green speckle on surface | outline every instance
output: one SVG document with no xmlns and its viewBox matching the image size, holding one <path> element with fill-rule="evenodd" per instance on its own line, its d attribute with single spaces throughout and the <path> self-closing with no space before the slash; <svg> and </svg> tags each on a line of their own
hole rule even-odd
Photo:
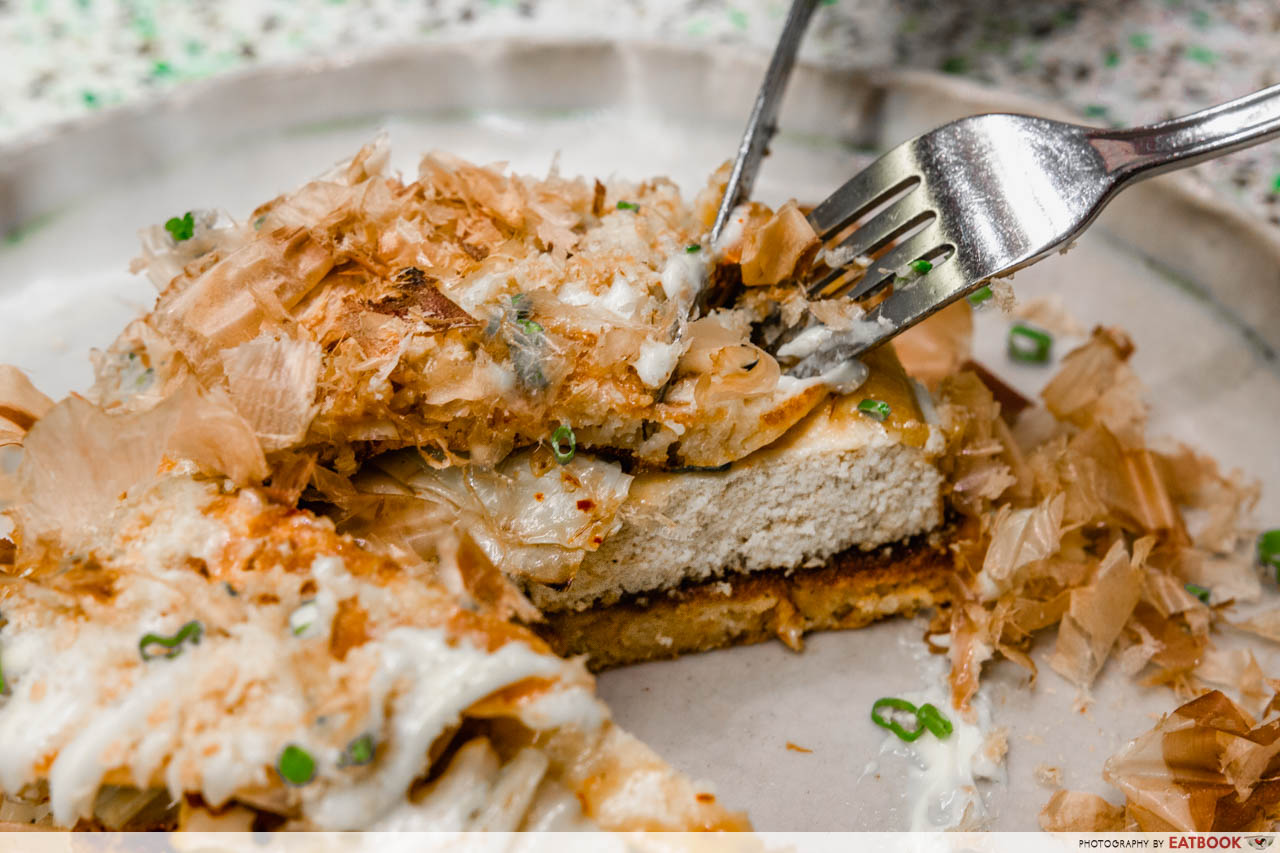
<svg viewBox="0 0 1280 853">
<path fill-rule="evenodd" d="M 292 785 L 297 786 L 304 785 L 310 782 L 315 776 L 315 762 L 312 756 L 300 747 L 290 743 L 282 752 L 278 760 L 277 769 L 283 780 Z"/>
<path fill-rule="evenodd" d="M 82 94 L 83 103 L 88 107 L 92 108 L 98 106 L 100 102 L 100 98 L 95 92 L 85 90 Z"/>
<path fill-rule="evenodd" d="M 1188 593 L 1199 600 L 1204 604 L 1208 605 L 1210 602 L 1211 594 L 1210 590 L 1200 585 L 1192 583 L 1186 583 L 1184 587 Z"/>
<path fill-rule="evenodd" d="M 861 400 L 857 407 L 858 411 L 876 421 L 881 422 L 885 421 L 891 413 L 891 406 L 886 402 L 871 398 L 866 398 Z"/>
<path fill-rule="evenodd" d="M 1118 65 L 1120 61 L 1120 55 L 1118 51 L 1113 48 L 1105 50 L 1103 61 L 1105 67 L 1114 67 Z"/>
<path fill-rule="evenodd" d="M 1280 173 L 1277 173 L 1273 180 L 1271 192 L 1276 194 L 1280 194 Z"/>
<path fill-rule="evenodd" d="M 1098 104 L 1088 104 L 1083 108 L 1083 112 L 1086 117 L 1095 118 L 1105 117 L 1109 111 L 1106 106 Z"/>
<path fill-rule="evenodd" d="M 689 35 L 698 36 L 705 34 L 710 28 L 710 24 L 708 20 L 704 19 L 700 19 L 691 22 L 687 27 L 686 31 Z"/>
<path fill-rule="evenodd" d="M 1146 33 L 1133 33 L 1128 37 L 1128 41 L 1131 47 L 1138 50 L 1146 50 L 1150 48 L 1152 40 L 1150 35 Z"/>
<path fill-rule="evenodd" d="M 148 15 L 142 14 L 137 16 L 132 20 L 132 25 L 137 34 L 145 40 L 150 40 L 155 38 L 156 34 L 156 26 L 155 19 Z"/>
<path fill-rule="evenodd" d="M 1191 45 L 1186 50 L 1186 56 L 1191 60 L 1205 64 L 1213 64 L 1216 60 L 1216 53 L 1210 49 L 1199 45 Z"/>
<path fill-rule="evenodd" d="M 76 0 L 76 4 L 82 11 L 90 9 L 91 4 L 91 0 Z"/>
<path fill-rule="evenodd" d="M 151 71 L 151 75 L 158 78 L 171 76 L 174 72 L 172 67 L 168 62 L 162 61 L 158 61 L 153 64 Z"/>
<path fill-rule="evenodd" d="M 185 48 L 187 54 L 191 56 L 197 56 L 204 52 L 205 46 L 203 42 L 195 39 L 192 39 L 187 41 Z"/>
<path fill-rule="evenodd" d="M 192 211 L 188 211 L 181 217 L 172 217 L 164 223 L 165 230 L 169 232 L 175 242 L 181 242 L 191 238 L 194 233 L 194 220 Z"/>
<path fill-rule="evenodd" d="M 737 9 L 730 9 L 728 12 L 728 17 L 733 26 L 744 31 L 748 25 L 748 17 L 745 12 Z"/>
<path fill-rule="evenodd" d="M 1198 8 L 1192 10 L 1190 14 L 1191 21 L 1194 26 L 1200 29 L 1204 29 L 1208 28 L 1211 22 L 1211 16 L 1206 10 Z"/>
<path fill-rule="evenodd" d="M 1280 581 L 1280 529 L 1273 529 L 1261 533 L 1257 541 L 1257 551 L 1259 563 L 1264 567 L 1277 571 L 1277 580 Z"/>
<path fill-rule="evenodd" d="M 7 246 L 16 246 L 29 236 L 48 225 L 57 217 L 59 211 L 51 211 L 32 218 L 11 228 L 4 234 L 3 243 Z"/>
<path fill-rule="evenodd" d="M 346 748 L 342 757 L 341 763 L 346 766 L 361 766 L 371 763 L 375 755 L 376 744 L 372 735 L 365 734 L 352 741 Z"/>
<path fill-rule="evenodd" d="M 837 4 L 840 0 L 821 0 L 821 5 L 828 6 L 833 6 Z"/>
<path fill-rule="evenodd" d="M 969 66 L 968 61 L 965 57 L 952 55 L 944 59 L 940 65 L 940 70 L 947 73 L 956 74 L 962 74 L 966 72 Z"/>
</svg>

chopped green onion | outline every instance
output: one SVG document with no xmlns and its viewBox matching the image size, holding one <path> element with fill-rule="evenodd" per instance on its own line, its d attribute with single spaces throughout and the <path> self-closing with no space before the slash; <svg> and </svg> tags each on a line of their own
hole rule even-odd
<svg viewBox="0 0 1280 853">
<path fill-rule="evenodd" d="M 926 703 L 918 709 L 917 716 L 926 728 L 940 740 L 946 739 L 953 731 L 952 723 L 932 703 Z"/>
<path fill-rule="evenodd" d="M 181 242 L 191 238 L 194 233 L 194 219 L 192 211 L 188 211 L 181 217 L 173 217 L 166 221 L 164 225 L 165 230 L 169 232 L 175 242 Z"/>
<path fill-rule="evenodd" d="M 362 766 L 370 763 L 374 759 L 376 745 L 372 734 L 364 734 L 350 742 L 346 748 L 340 760 L 340 766 Z"/>
<path fill-rule="evenodd" d="M 319 608 L 314 600 L 305 600 L 289 615 L 289 627 L 293 636 L 299 636 L 305 633 L 314 623 L 318 615 Z"/>
<path fill-rule="evenodd" d="M 695 253 L 700 252 L 701 248 L 700 244 L 695 243 L 687 246 L 685 250 L 688 253 Z"/>
<path fill-rule="evenodd" d="M 532 311 L 531 299 L 525 293 L 517 293 L 511 297 L 511 302 L 516 314 L 515 322 L 528 337 L 533 337 L 544 331 L 543 327 L 535 321 L 530 319 Z"/>
<path fill-rule="evenodd" d="M 571 426 L 562 424 L 553 433 L 551 437 L 551 449 L 556 461 L 562 464 L 567 464 L 573 459 L 576 452 L 576 436 Z M 567 441 L 567 449 L 563 446 Z"/>
<path fill-rule="evenodd" d="M 1186 591 L 1206 605 L 1210 603 L 1210 590 L 1202 586 L 1192 583 L 1187 583 L 1185 586 Z"/>
<path fill-rule="evenodd" d="M 254 230 L 260 230 L 267 218 L 266 213 L 256 218 L 253 223 Z"/>
<path fill-rule="evenodd" d="M 282 779 L 290 785 L 299 786 L 308 784 L 315 777 L 315 760 L 308 752 L 296 745 L 290 743 L 280 754 L 277 764 L 277 770 Z"/>
<path fill-rule="evenodd" d="M 857 407 L 858 411 L 880 422 L 884 421 L 889 417 L 891 409 L 888 403 L 883 401 L 867 398 L 861 401 Z"/>
<path fill-rule="evenodd" d="M 1259 536 L 1258 543 L 1258 559 L 1263 566 L 1275 570 L 1278 582 L 1280 579 L 1280 528 L 1266 531 Z"/>
<path fill-rule="evenodd" d="M 622 210 L 639 211 L 639 205 L 628 201 L 619 201 L 617 204 L 617 209 Z"/>
<path fill-rule="evenodd" d="M 199 645 L 203 632 L 203 625 L 198 621 L 190 621 L 181 627 L 175 635 L 168 637 L 156 634 L 145 634 L 138 643 L 142 659 L 146 661 L 156 657 L 174 658 L 183 653 L 185 644 L 189 640 L 194 645 Z M 152 646 L 159 646 L 167 651 L 152 650 Z"/>
<path fill-rule="evenodd" d="M 922 259 L 918 259 L 913 261 L 908 265 L 911 269 L 920 274 L 926 273 L 932 270 L 933 265 L 930 261 Z"/>
<path fill-rule="evenodd" d="M 0 695 L 5 695 L 8 691 L 7 684 L 4 677 L 3 670 L 2 660 L 0 660 Z"/>
<path fill-rule="evenodd" d="M 1198 45 L 1191 45 L 1186 50 L 1186 56 L 1191 60 L 1205 64 L 1213 64 L 1216 60 L 1216 54 L 1210 49 L 1206 47 Z"/>
<path fill-rule="evenodd" d="M 971 305 L 976 307 L 990 299 L 993 295 L 990 285 L 985 285 L 968 295 L 968 299 Z"/>
<path fill-rule="evenodd" d="M 945 716 L 932 703 L 925 703 L 918 708 L 909 701 L 892 697 L 885 697 L 876 701 L 873 705 L 871 714 L 872 722 L 891 731 L 904 741 L 913 742 L 927 730 L 941 740 L 946 739 L 953 731 L 953 726 L 950 720 Z M 886 707 L 914 715 L 916 722 L 914 730 L 909 731 L 891 717 L 887 718 L 880 715 L 880 709 Z"/>
<path fill-rule="evenodd" d="M 877 725 L 890 730 L 905 742 L 912 742 L 920 737 L 925 730 L 925 726 L 919 715 L 917 708 L 911 703 L 905 700 L 891 697 L 886 697 L 877 700 L 873 705 L 871 713 L 871 720 Z M 911 713 L 916 716 L 917 726 L 914 731 L 908 731 L 895 720 L 882 717 L 879 712 L 882 707 L 887 707 L 892 709 Z"/>
<path fill-rule="evenodd" d="M 1024 324 L 1019 323 L 1011 327 L 1008 338 L 1008 354 L 1013 360 L 1021 362 L 1043 364 L 1048 362 L 1052 345 L 1052 337 L 1048 333 Z"/>
</svg>

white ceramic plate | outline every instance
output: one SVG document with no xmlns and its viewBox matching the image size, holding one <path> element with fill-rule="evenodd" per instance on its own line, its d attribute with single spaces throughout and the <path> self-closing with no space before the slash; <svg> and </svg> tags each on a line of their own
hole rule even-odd
<svg viewBox="0 0 1280 853">
<path fill-rule="evenodd" d="M 138 228 L 192 208 L 217 206 L 238 216 L 352 153 L 381 128 L 390 132 L 397 166 L 411 172 L 419 152 L 440 147 L 481 162 L 505 160 L 521 171 L 544 173 L 556 156 L 562 173 L 635 177 L 668 174 L 692 191 L 732 152 L 762 68 L 761 58 L 632 43 L 509 41 L 397 51 L 316 66 L 252 71 L 194 87 L 171 99 L 98 116 L 0 151 L 0 225 L 13 235 L 0 250 L 0 362 L 18 363 L 54 396 L 84 387 L 91 378 L 88 350 L 106 345 L 154 296 L 148 283 L 127 273 Z M 748 810 L 758 828 L 771 830 L 898 829 L 910 823 L 904 759 L 877 755 L 883 739 L 866 717 L 874 698 L 919 690 L 939 678 L 939 662 L 922 657 L 919 624 L 900 619 L 859 631 L 813 636 L 802 655 L 772 643 L 631 668 L 601 676 L 600 689 L 620 721 L 684 770 L 715 782 L 725 802 Z M 1273 362 L 1280 338 L 1280 248 L 1268 233 L 1197 193 L 1194 182 L 1160 179 L 1122 198 L 1072 252 L 1019 274 L 1016 286 L 1020 299 L 1057 291 L 1085 327 L 1102 322 L 1127 328 L 1139 348 L 1134 362 L 1153 404 L 1153 431 L 1189 441 L 1268 484 L 1280 482 L 1275 440 L 1280 419 L 1280 378 Z M 952 117 L 996 109 L 1047 110 L 946 78 L 802 67 L 792 82 L 779 138 L 757 188 L 764 201 L 817 200 L 854 172 L 870 148 L 892 143 Z M 985 689 L 997 725 L 1009 728 L 1008 779 L 987 792 L 995 829 L 1032 829 L 1049 792 L 1032 781 L 1037 764 L 1060 766 L 1067 787 L 1103 792 L 1101 761 L 1175 702 L 1167 691 L 1141 689 L 1110 667 L 1099 681 L 1088 713 L 1071 711 L 1075 691 L 1044 666 L 1035 689 L 1026 689 L 1022 672 L 1002 663 Z M 1007 318 L 992 309 L 980 313 L 978 354 L 1022 392 L 1034 394 L 1051 371 L 1010 365 L 1002 353 Z M 1257 517 L 1280 525 L 1280 489 L 1267 487 Z M 1280 673 L 1270 649 L 1257 649 L 1266 671 Z M 786 750 L 787 740 L 814 751 Z"/>
</svg>

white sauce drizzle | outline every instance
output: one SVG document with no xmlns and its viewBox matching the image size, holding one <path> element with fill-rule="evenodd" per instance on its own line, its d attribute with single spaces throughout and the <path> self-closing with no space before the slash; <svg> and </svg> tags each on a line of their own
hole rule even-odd
<svg viewBox="0 0 1280 853">
<path fill-rule="evenodd" d="M 1004 781 L 1003 755 L 994 755 L 993 742 L 999 735 L 993 729 L 989 703 L 981 693 L 973 700 L 974 722 L 967 721 L 952 708 L 947 691 L 934 685 L 927 690 L 901 696 L 917 706 L 931 702 L 952 722 L 953 730 L 950 736 L 942 740 L 927 731 L 913 742 L 904 742 L 891 732 L 887 734 L 880 750 L 881 755 L 892 754 L 907 759 L 910 763 L 908 774 L 908 796 L 910 801 L 911 831 L 930 831 L 973 826 L 986 816 L 986 806 L 978 781 Z"/>
<path fill-rule="evenodd" d="M 84 600 L 88 619 L 71 619 L 32 599 L 14 598 L 6 607 L 8 622 L 0 634 L 10 695 L 0 698 L 0 788 L 13 794 L 40 778 L 43 760 L 57 754 L 47 774 L 53 819 L 64 826 L 90 814 L 107 769 L 126 768 L 142 788 L 162 769 L 171 795 L 197 790 L 215 808 L 244 788 L 269 784 L 281 749 L 294 742 L 316 758 L 317 779 L 301 789 L 304 813 L 320 826 L 336 829 L 364 829 L 402 804 L 409 786 L 424 770 L 428 748 L 471 704 L 498 689 L 533 677 L 566 678 L 521 710 L 533 728 L 569 725 L 590 729 L 602 725 L 607 715 L 573 665 L 514 641 L 490 653 L 464 639 L 451 640 L 442 629 L 398 627 L 372 632 L 376 638 L 349 650 L 344 661 L 316 653 L 327 644 L 338 602 L 355 596 L 370 614 L 393 612 L 394 591 L 351 575 L 339 557 L 319 556 L 310 569 L 316 585 L 310 627 L 299 637 L 289 631 L 289 615 L 300 602 L 261 606 L 233 596 L 221 584 L 199 580 L 180 566 L 186 554 L 209 553 L 230 538 L 226 527 L 201 512 L 215 488 L 186 481 L 165 491 L 139 515 L 157 522 L 141 527 L 130 549 L 136 569 L 122 577 L 115 600 L 103 606 Z M 171 634 L 193 616 L 205 620 L 205 637 L 175 657 L 142 661 L 137 644 L 145 633 Z M 347 738 L 333 735 L 354 728 L 376 735 L 379 757 L 356 781 L 338 762 Z M 318 704 L 339 687 L 361 721 L 339 712 L 344 725 L 318 718 Z M 243 494 L 238 497 L 252 511 L 257 499 Z"/>
<path fill-rule="evenodd" d="M 560 660 L 536 653 L 524 645 L 511 643 L 490 654 L 466 645 L 449 646 L 442 631 L 431 629 L 396 628 L 378 642 L 361 646 L 362 658 L 376 657 L 376 670 L 370 684 L 371 716 L 380 717 L 383 707 L 390 707 L 388 753 L 379 758 L 378 772 L 355 784 L 316 791 L 318 796 L 306 799 L 305 812 L 320 827 L 333 830 L 358 829 L 390 812 L 402 799 L 411 782 L 422 773 L 424 757 L 433 741 L 470 705 L 501 687 L 534 675 L 553 676 L 563 669 Z M 382 720 L 370 719 L 368 729 L 378 729 Z"/>
</svg>

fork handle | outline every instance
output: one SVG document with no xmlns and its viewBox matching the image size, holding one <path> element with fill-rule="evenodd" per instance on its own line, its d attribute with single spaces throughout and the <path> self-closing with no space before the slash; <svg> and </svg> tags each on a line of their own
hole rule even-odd
<svg viewBox="0 0 1280 853">
<path fill-rule="evenodd" d="M 1137 128 L 1118 130 L 1090 130 L 1086 134 L 1095 149 L 1102 156 L 1108 172 L 1118 183 L 1145 178 L 1188 166 L 1280 136 L 1280 85 L 1275 85 L 1220 105 L 1185 116 Z"/>
</svg>

